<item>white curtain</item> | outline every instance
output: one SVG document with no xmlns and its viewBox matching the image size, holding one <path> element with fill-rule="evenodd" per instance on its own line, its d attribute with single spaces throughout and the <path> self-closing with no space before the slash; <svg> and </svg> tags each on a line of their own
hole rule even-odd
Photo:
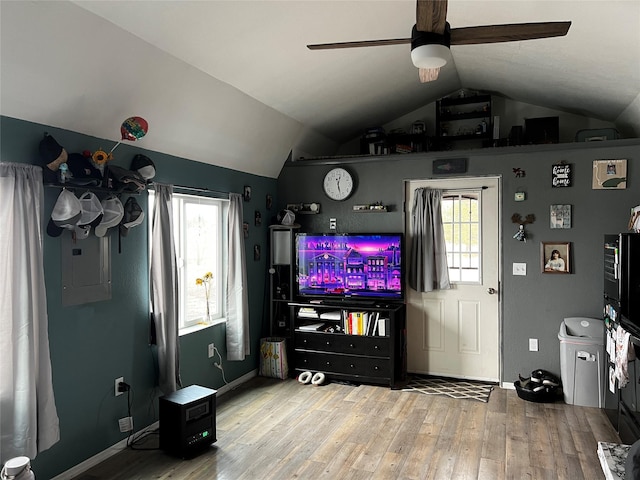
<svg viewBox="0 0 640 480">
<path fill-rule="evenodd" d="M 430 292 L 430 291 L 450 288 L 444 231 L 442 223 L 441 208 L 442 190 L 419 188 L 414 191 L 414 199 L 412 211 L 412 224 L 409 269 L 409 286 L 419 292 Z"/>
<path fill-rule="evenodd" d="M 231 193 L 228 217 L 228 263 L 227 298 L 227 329 L 226 336 L 228 360 L 243 360 L 250 352 L 249 317 L 246 272 L 245 245 L 243 230 L 243 197 L 239 194 Z"/>
<path fill-rule="evenodd" d="M 44 203 L 42 171 L 41 167 L 12 163 L 0 163 L 0 395 L 0 463 L 17 456 L 27 456 L 31 458 L 55 444 L 60 438 L 59 423 L 52 385 L 52 375 L 48 334 L 48 320 L 43 261 L 43 215 Z"/>
<path fill-rule="evenodd" d="M 181 386 L 179 363 L 178 274 L 174 238 L 172 204 L 173 187 L 169 185 L 153 184 L 156 192 L 152 220 L 151 263 L 150 267 L 152 312 L 155 324 L 157 348 L 158 352 L 159 386 L 163 393 L 167 394 L 175 391 Z"/>
</svg>

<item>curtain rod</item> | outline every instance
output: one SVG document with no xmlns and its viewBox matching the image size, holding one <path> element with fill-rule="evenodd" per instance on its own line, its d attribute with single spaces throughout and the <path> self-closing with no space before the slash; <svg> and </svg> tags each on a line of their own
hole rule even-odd
<svg viewBox="0 0 640 480">
<path fill-rule="evenodd" d="M 476 187 L 456 188 L 446 188 L 442 190 L 446 192 L 452 191 L 450 192 L 461 191 L 471 191 L 488 189 L 488 187 L 486 186 L 482 186 L 480 187 Z"/>
<path fill-rule="evenodd" d="M 196 187 L 177 185 L 170 185 L 176 190 L 181 190 L 193 192 L 198 193 L 206 193 L 214 195 L 220 197 L 228 197 L 230 194 L 230 192 L 227 192 L 209 189 L 208 188 Z"/>
</svg>

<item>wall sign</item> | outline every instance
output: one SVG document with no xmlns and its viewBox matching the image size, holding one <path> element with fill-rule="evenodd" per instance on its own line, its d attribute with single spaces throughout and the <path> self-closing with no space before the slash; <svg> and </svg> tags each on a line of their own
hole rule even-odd
<svg viewBox="0 0 640 480">
<path fill-rule="evenodd" d="M 571 186 L 572 180 L 572 168 L 570 164 L 566 164 L 557 164 L 552 166 L 552 187 L 567 187 Z"/>
</svg>

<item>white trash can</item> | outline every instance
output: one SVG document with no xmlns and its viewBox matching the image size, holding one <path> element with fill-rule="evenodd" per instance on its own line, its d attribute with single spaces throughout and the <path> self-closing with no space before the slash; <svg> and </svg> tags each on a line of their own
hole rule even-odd
<svg viewBox="0 0 640 480">
<path fill-rule="evenodd" d="M 603 390 L 602 386 L 605 356 L 604 347 L 604 320 L 581 317 L 565 318 L 561 324 L 558 336 L 560 343 L 560 361 L 562 386 L 565 403 L 575 405 L 601 408 L 603 404 Z"/>
</svg>

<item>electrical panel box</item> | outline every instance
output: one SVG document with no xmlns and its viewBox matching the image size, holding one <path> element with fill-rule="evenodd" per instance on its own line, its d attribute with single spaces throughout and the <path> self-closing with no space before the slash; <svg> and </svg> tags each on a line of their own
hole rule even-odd
<svg viewBox="0 0 640 480">
<path fill-rule="evenodd" d="M 62 306 L 70 306 L 111 299 L 111 275 L 110 240 L 109 236 L 101 237 L 90 235 L 85 239 L 79 240 L 74 240 L 70 232 L 66 231 L 61 235 Z"/>
</svg>

